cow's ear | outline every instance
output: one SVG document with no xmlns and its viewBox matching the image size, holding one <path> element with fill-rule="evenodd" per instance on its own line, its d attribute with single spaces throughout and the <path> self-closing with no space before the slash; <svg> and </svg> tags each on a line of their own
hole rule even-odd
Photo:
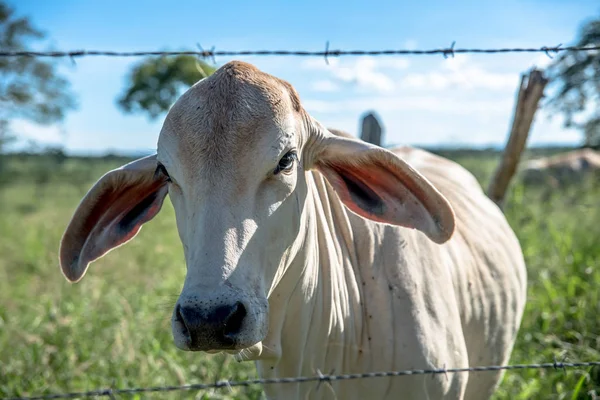
<svg viewBox="0 0 600 400">
<path fill-rule="evenodd" d="M 153 218 L 160 210 L 168 190 L 166 178 L 156 173 L 157 167 L 156 155 L 140 159 L 109 172 L 100 178 L 82 199 L 65 231 L 61 241 L 59 255 L 62 272 L 69 281 L 76 282 L 83 277 L 89 264 L 113 249 L 132 239 L 138 232 L 143 224 Z"/>
<path fill-rule="evenodd" d="M 388 150 L 359 140 L 340 136 L 324 131 L 320 135 L 313 160 L 313 167 L 322 173 L 333 187 L 344 204 L 353 212 L 371 220 L 416 229 L 424 233 L 434 242 L 442 243 L 450 239 L 455 227 L 454 211 L 448 201 L 428 180 L 395 154 Z"/>
</svg>

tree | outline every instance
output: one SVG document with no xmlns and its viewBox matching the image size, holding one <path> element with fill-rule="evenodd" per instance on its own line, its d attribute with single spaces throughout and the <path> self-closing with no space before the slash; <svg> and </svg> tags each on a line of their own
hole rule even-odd
<svg viewBox="0 0 600 400">
<path fill-rule="evenodd" d="M 547 105 L 552 109 L 561 113 L 565 116 L 565 127 L 575 127 L 581 129 L 584 135 L 584 146 L 600 148 L 600 50 L 593 51 L 567 52 L 561 53 L 549 67 L 548 72 L 551 82 L 557 85 L 555 94 L 550 97 Z M 600 17 L 586 22 L 580 30 L 576 46 L 600 46 Z M 575 121 L 578 116 L 584 121 Z"/>
<path fill-rule="evenodd" d="M 69 83 L 57 73 L 56 64 L 50 61 L 29 57 L 2 57 L 0 61 L 0 153 L 4 145 L 13 137 L 10 127 L 10 120 L 18 118 L 29 120 L 39 124 L 49 124 L 62 120 L 68 110 L 75 107 L 75 102 L 69 90 Z M 15 11 L 4 2 L 0 0 L 0 48 L 9 51 L 24 51 L 28 50 L 26 43 L 31 40 L 42 40 L 46 34 L 32 26 L 27 18 L 15 16 Z"/>
<path fill-rule="evenodd" d="M 127 88 L 118 100 L 119 107 L 127 113 L 144 112 L 148 114 L 150 119 L 154 119 L 168 110 L 183 90 L 188 88 L 199 80 L 212 74 L 216 68 L 193 56 L 187 55 L 168 57 L 148 58 L 134 66 L 128 78 L 129 83 Z"/>
</svg>

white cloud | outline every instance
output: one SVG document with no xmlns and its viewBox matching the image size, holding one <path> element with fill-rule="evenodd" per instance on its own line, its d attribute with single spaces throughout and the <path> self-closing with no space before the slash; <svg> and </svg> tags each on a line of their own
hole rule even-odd
<svg viewBox="0 0 600 400">
<path fill-rule="evenodd" d="M 425 110 L 411 110 L 405 111 L 376 109 L 382 123 L 384 132 L 384 144 L 389 145 L 399 145 L 403 144 L 436 146 L 441 145 L 450 145 L 505 146 L 510 126 L 511 109 L 498 110 L 494 113 L 478 113 L 456 116 L 451 114 L 439 113 L 435 114 Z M 571 144 L 581 140 L 581 133 L 573 129 L 564 129 L 558 119 L 547 119 L 548 114 L 542 110 L 536 117 L 528 141 L 529 146 L 550 143 L 558 143 Z M 369 108 L 365 108 L 358 111 L 322 114 L 315 113 L 321 123 L 326 126 L 341 129 L 358 137 L 360 129 L 360 116 Z"/>
<path fill-rule="evenodd" d="M 335 81 L 354 84 L 360 88 L 369 91 L 389 93 L 395 89 L 394 81 L 386 74 L 378 70 L 379 65 L 373 57 L 360 57 L 351 61 L 336 59 L 329 60 L 329 65 L 325 64 L 322 60 L 313 59 L 304 61 L 303 66 L 308 69 L 315 69 L 329 72 Z M 408 61 L 400 59 L 392 63 L 386 61 L 389 67 L 393 67 L 397 69 L 402 69 L 408 67 Z"/>
<path fill-rule="evenodd" d="M 334 76 L 341 81 L 355 83 L 362 87 L 371 88 L 381 92 L 390 92 L 394 90 L 394 82 L 390 77 L 383 73 L 376 70 L 376 63 L 374 59 L 370 58 L 359 58 L 353 65 L 337 67 L 334 71 Z"/>
<path fill-rule="evenodd" d="M 404 70 L 408 69 L 411 65 L 410 61 L 406 58 L 382 58 L 376 60 L 376 65 L 380 68 L 385 68 L 397 70 Z"/>
<path fill-rule="evenodd" d="M 400 83 L 401 87 L 422 89 L 441 90 L 452 88 L 468 89 L 501 90 L 514 89 L 518 83 L 519 75 L 512 73 L 498 73 L 489 71 L 474 63 L 468 63 L 469 59 L 465 56 L 461 56 L 445 60 L 441 69 L 423 73 L 417 72 L 408 74 L 403 77 Z"/>
<path fill-rule="evenodd" d="M 339 90 L 339 86 L 332 81 L 330 80 L 317 80 L 319 81 L 314 81 L 311 85 L 311 89 L 315 91 L 322 92 L 334 92 Z"/>
<path fill-rule="evenodd" d="M 323 113 L 362 112 L 368 109 L 374 109 L 378 111 L 427 111 L 434 115 L 438 114 L 469 115 L 476 113 L 485 113 L 489 115 L 497 115 L 511 112 L 512 98 L 505 98 L 482 100 L 477 99 L 469 100 L 455 96 L 443 96 L 409 95 L 410 96 L 386 97 L 366 97 L 334 101 L 328 101 L 309 99 L 303 101 L 304 107 L 309 111 Z"/>
<path fill-rule="evenodd" d="M 353 71 L 369 70 L 386 74 L 387 79 L 394 83 L 389 91 L 373 90 L 366 93 L 361 91 L 345 95 L 349 88 L 341 88 L 338 100 L 325 99 L 314 96 L 305 96 L 304 104 L 307 110 L 315 115 L 324 124 L 358 134 L 360 115 L 369 110 L 375 110 L 382 118 L 386 143 L 404 143 L 436 145 L 443 144 L 504 145 L 509 130 L 520 73 L 525 72 L 526 68 L 476 62 L 463 55 L 431 64 L 427 63 L 406 64 L 403 68 L 392 69 L 382 58 L 348 64 L 336 60 L 334 73 L 344 78 L 348 67 Z M 560 124 L 547 119 L 544 111 L 537 114 L 529 144 L 549 142 L 576 142 L 579 134 L 575 131 L 563 129 Z M 313 66 L 326 71 L 322 63 Z"/>
<path fill-rule="evenodd" d="M 29 140 L 32 140 L 41 144 L 60 144 L 64 142 L 65 138 L 65 133 L 60 127 L 56 125 L 42 126 L 23 119 L 16 119 L 11 121 L 10 127 L 19 142 L 25 142 Z"/>
<path fill-rule="evenodd" d="M 442 91 L 451 89 L 470 90 L 479 89 L 497 91 L 514 91 L 518 84 L 519 74 L 511 72 L 498 72 L 487 69 L 483 66 L 474 62 L 467 55 L 462 55 L 442 61 L 439 67 L 424 71 L 413 66 L 407 58 L 387 58 L 361 57 L 351 60 L 342 60 L 338 58 L 330 60 L 329 65 L 318 59 L 305 60 L 302 66 L 306 69 L 317 70 L 329 73 L 332 83 L 336 82 L 355 85 L 362 92 L 381 93 L 390 94 L 395 92 L 399 89 L 422 91 Z M 322 80 L 311 83 L 315 91 L 333 91 L 331 84 L 326 84 Z"/>
<path fill-rule="evenodd" d="M 352 132 L 358 131 L 359 116 L 369 110 L 374 110 L 381 116 L 386 132 L 386 143 L 452 144 L 460 142 L 478 144 L 503 144 L 509 128 L 519 77 L 518 71 L 509 71 L 505 66 L 489 68 L 484 64 L 474 63 L 470 58 L 462 56 L 432 64 L 416 62 L 414 65 L 403 59 L 365 57 L 350 63 L 336 59 L 331 67 L 312 61 L 304 67 L 329 71 L 335 80 L 343 82 L 356 75 L 360 71 L 364 76 L 362 89 L 366 89 L 365 82 L 369 82 L 371 72 L 385 76 L 377 86 L 372 84 L 370 91 L 362 90 L 347 94 L 348 88 L 341 87 L 336 99 L 325 99 L 314 96 L 304 96 L 304 107 L 325 124 Z M 384 82 L 386 90 L 382 90 Z"/>
<path fill-rule="evenodd" d="M 579 130 L 571 128 L 567 129 L 563 126 L 563 117 L 558 118 L 547 111 L 542 109 L 536 114 L 528 140 L 528 144 L 543 143 L 576 143 L 581 141 L 583 137 L 582 133 Z"/>
<path fill-rule="evenodd" d="M 536 58 L 534 59 L 532 63 L 532 67 L 534 66 L 538 68 L 539 69 L 543 69 L 549 66 L 553 61 L 553 59 L 552 59 L 545 54 L 538 54 Z"/>
</svg>

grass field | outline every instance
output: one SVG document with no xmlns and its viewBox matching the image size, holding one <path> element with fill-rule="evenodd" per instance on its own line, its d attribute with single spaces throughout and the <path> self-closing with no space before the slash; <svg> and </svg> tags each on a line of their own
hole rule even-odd
<svg viewBox="0 0 600 400">
<path fill-rule="evenodd" d="M 241 380 L 257 376 L 252 363 L 238 363 L 228 356 L 220 355 L 211 356 L 179 351 L 173 345 L 170 326 L 171 312 L 184 279 L 185 269 L 182 249 L 176 231 L 172 206 L 167 199 L 162 214 L 145 226 L 135 240 L 92 265 L 85 279 L 76 285 L 68 284 L 60 273 L 57 261 L 59 239 L 76 205 L 90 185 L 104 172 L 123 163 L 122 159 L 58 159 L 50 157 L 13 157 L 5 160 L 0 187 L 0 397 L 17 396 L 118 387 L 173 385 L 230 379 Z M 507 216 L 521 241 L 528 266 L 529 284 L 527 308 L 511 363 L 552 362 L 554 358 L 567 361 L 600 360 L 600 185 L 588 182 L 564 191 L 513 187 L 506 209 Z M 600 371 L 580 369 L 565 372 L 549 370 L 508 372 L 495 399 L 591 399 L 600 394 Z M 261 387 L 228 390 L 123 396 L 129 398 L 261 399 Z M 486 186 L 497 161 L 487 153 L 457 154 L 451 156 L 473 171 Z"/>
</svg>

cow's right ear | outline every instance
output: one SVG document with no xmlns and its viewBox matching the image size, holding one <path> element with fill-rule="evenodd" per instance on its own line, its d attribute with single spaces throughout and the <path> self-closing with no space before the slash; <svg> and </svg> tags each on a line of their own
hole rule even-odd
<svg viewBox="0 0 600 400">
<path fill-rule="evenodd" d="M 367 219 L 375 221 L 420 230 L 433 241 L 439 244 L 446 242 L 452 237 L 455 227 L 455 219 L 454 212 L 449 202 L 426 178 L 395 154 L 388 150 L 368 143 L 328 132 L 318 122 L 313 122 L 315 135 L 318 139 L 312 149 L 313 167 L 321 173 L 333 187 L 343 203 L 353 212 Z"/>
<path fill-rule="evenodd" d="M 132 162 L 109 172 L 101 177 L 82 199 L 65 231 L 60 244 L 59 259 L 63 274 L 70 282 L 77 282 L 83 277 L 89 264 L 113 249 L 132 239 L 138 232 L 143 224 L 153 218 L 160 210 L 168 190 L 166 177 L 157 172 L 156 154 Z"/>
</svg>

